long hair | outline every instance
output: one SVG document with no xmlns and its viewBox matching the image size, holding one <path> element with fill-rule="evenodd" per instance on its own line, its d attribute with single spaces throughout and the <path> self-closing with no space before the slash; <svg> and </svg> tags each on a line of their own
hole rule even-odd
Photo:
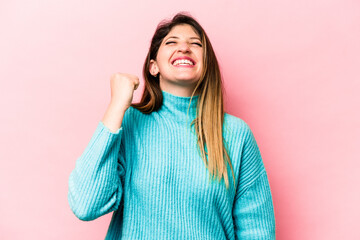
<svg viewBox="0 0 360 240">
<path fill-rule="evenodd" d="M 194 125 L 197 137 L 197 145 L 200 155 L 209 171 L 209 176 L 210 180 L 217 178 L 220 182 L 223 177 L 228 190 L 229 187 L 229 178 L 226 163 L 230 166 L 235 185 L 235 178 L 233 169 L 223 136 L 224 111 L 223 92 L 222 78 L 217 59 L 207 34 L 201 26 L 192 16 L 185 12 L 179 12 L 170 20 L 164 20 L 159 23 L 153 36 L 149 50 L 143 66 L 143 75 L 145 82 L 145 90 L 139 103 L 130 104 L 131 106 L 146 114 L 156 111 L 161 107 L 163 99 L 159 81 L 159 74 L 156 76 L 151 75 L 149 69 L 151 59 L 156 59 L 159 48 L 164 38 L 171 30 L 174 26 L 184 24 L 190 25 L 199 36 L 203 46 L 203 71 L 199 80 L 191 96 L 190 101 L 197 91 L 199 94 L 196 111 L 196 118 L 191 122 L 190 126 Z"/>
</svg>

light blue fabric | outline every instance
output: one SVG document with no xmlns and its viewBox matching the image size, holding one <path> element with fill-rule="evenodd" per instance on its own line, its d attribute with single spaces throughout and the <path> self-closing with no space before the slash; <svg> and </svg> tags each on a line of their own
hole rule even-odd
<svg viewBox="0 0 360 240">
<path fill-rule="evenodd" d="M 106 239 L 209 239 L 213 240 L 230 239 L 275 239 L 275 217 L 270 186 L 258 146 L 248 124 L 241 119 L 226 113 L 224 119 L 223 135 L 227 145 L 235 176 L 235 189 L 230 167 L 228 166 L 230 188 L 226 190 L 224 180 L 210 182 L 208 171 L 199 153 L 194 127 L 190 127 L 190 122 L 196 117 L 196 106 L 199 96 L 194 96 L 191 102 L 189 114 L 187 115 L 190 97 L 179 97 L 163 91 L 163 104 L 160 109 L 149 114 L 144 114 L 132 107 L 127 109 L 120 129 L 114 134 L 100 121 L 87 147 L 78 159 L 69 179 L 68 201 L 71 209 L 78 218 L 85 221 L 93 220 L 114 210 Z"/>
</svg>

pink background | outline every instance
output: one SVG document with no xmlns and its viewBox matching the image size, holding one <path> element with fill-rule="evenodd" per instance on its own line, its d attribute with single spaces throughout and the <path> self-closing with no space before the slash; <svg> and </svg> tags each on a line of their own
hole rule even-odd
<svg viewBox="0 0 360 240">
<path fill-rule="evenodd" d="M 0 239 L 104 239 L 111 213 L 92 222 L 82 222 L 73 215 L 67 202 L 68 178 L 75 162 L 87 145 L 110 100 L 110 76 L 117 71 L 140 75 L 152 35 L 159 21 L 181 10 L 189 11 L 205 28 L 216 52 L 225 79 L 227 112 L 243 119 L 250 125 L 258 142 L 268 174 L 273 196 L 276 220 L 277 238 L 286 240 L 359 239 L 360 193 L 359 189 L 360 105 L 360 2 L 355 0 L 314 0 L 294 1 L 284 0 L 262 1 L 257 0 L 197 1 L 128 1 L 0 1 L 0 102 L 1 106 L 0 155 L 1 162 L 0 175 Z M 143 88 L 142 78 L 141 86 L 136 92 L 134 102 L 138 101 Z"/>
</svg>

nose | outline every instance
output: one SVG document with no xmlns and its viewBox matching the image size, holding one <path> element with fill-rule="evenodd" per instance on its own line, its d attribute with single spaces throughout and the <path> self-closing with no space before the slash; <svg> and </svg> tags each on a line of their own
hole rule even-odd
<svg viewBox="0 0 360 240">
<path fill-rule="evenodd" d="M 178 51 L 184 52 L 188 52 L 190 51 L 190 47 L 189 47 L 188 43 L 184 42 L 180 42 L 182 43 L 179 43 L 178 47 Z"/>
</svg>

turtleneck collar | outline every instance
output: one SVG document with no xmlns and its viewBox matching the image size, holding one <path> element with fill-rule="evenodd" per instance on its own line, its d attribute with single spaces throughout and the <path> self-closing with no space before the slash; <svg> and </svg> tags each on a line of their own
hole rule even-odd
<svg viewBox="0 0 360 240">
<path fill-rule="evenodd" d="M 158 111 L 159 113 L 166 117 L 178 122 L 186 122 L 191 123 L 191 122 L 196 116 L 196 108 L 199 95 L 194 95 L 191 100 L 190 109 L 189 105 L 191 97 L 185 97 L 174 95 L 170 93 L 163 90 L 162 91 L 163 97 L 163 101 L 162 105 Z"/>
</svg>

